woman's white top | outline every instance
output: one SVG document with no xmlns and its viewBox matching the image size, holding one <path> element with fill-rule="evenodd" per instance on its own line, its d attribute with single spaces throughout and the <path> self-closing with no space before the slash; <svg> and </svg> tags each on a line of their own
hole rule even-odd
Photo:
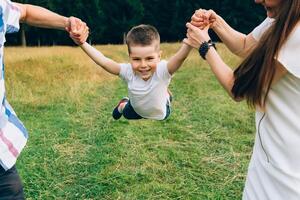
<svg viewBox="0 0 300 200">
<path fill-rule="evenodd" d="M 264 113 L 258 110 L 256 112 L 256 137 L 252 157 L 249 165 L 247 177 L 243 195 L 243 200 L 300 200 L 300 22 L 296 27 L 289 37 L 287 41 L 280 50 L 277 60 L 289 71 L 276 83 L 272 86 L 267 97 L 266 108 Z M 258 41 L 264 32 L 274 21 L 268 18 L 252 32 L 252 36 Z"/>
</svg>

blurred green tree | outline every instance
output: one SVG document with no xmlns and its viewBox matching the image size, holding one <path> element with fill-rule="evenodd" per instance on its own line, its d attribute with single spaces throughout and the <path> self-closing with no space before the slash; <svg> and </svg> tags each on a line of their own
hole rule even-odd
<svg viewBox="0 0 300 200">
<path fill-rule="evenodd" d="M 220 15 L 234 28 L 244 33 L 248 33 L 265 18 L 265 12 L 262 7 L 257 5 L 251 0 L 216 0 L 212 1 L 194 0 L 96 0 L 82 1 L 84 0 L 16 0 L 16 2 L 33 4 L 42 6 L 60 14 L 67 16 L 74 16 L 78 17 L 87 23 L 90 28 L 90 33 L 89 42 L 95 44 L 122 43 L 124 35 L 131 27 L 142 23 L 154 25 L 159 31 L 163 42 L 169 42 L 180 41 L 185 37 L 186 33 L 185 25 L 197 8 L 213 9 Z M 42 29 L 24 25 L 19 33 L 8 37 L 7 43 L 17 45 L 21 44 L 26 45 L 69 45 L 73 43 L 66 32 L 47 29 Z M 211 36 L 216 40 L 216 34 Z"/>
</svg>

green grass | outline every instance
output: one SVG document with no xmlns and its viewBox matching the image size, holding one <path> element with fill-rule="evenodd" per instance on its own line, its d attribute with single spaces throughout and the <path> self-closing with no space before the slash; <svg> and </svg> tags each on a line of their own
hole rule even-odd
<svg viewBox="0 0 300 200">
<path fill-rule="evenodd" d="M 120 80 L 98 68 L 79 48 L 61 47 L 51 47 L 47 48 L 7 48 L 6 53 L 6 83 L 8 98 L 30 133 L 29 142 L 18 161 L 17 166 L 24 183 L 27 199 L 167 199 L 213 199 L 241 199 L 242 192 L 253 143 L 254 122 L 252 111 L 243 103 L 234 103 L 218 83 L 208 67 L 194 51 L 174 77 L 170 86 L 174 99 L 170 118 L 165 121 L 142 120 L 136 121 L 128 121 L 124 119 L 114 121 L 111 116 L 111 111 L 120 98 L 126 95 L 126 88 Z M 126 46 L 109 46 L 98 46 L 105 54 L 120 62 L 127 62 Z M 219 52 L 229 65 L 236 66 L 239 60 L 220 45 Z M 180 44 L 163 44 L 164 59 L 170 57 Z"/>
</svg>

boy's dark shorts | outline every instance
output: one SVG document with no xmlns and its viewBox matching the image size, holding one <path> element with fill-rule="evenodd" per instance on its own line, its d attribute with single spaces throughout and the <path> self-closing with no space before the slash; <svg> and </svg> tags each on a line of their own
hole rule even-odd
<svg viewBox="0 0 300 200">
<path fill-rule="evenodd" d="M 14 165 L 11 169 L 10 169 L 6 171 L 3 169 L 1 165 L 0 166 L 0 200 L 23 200 L 25 199 L 23 190 L 23 186 L 20 177 Z"/>
<path fill-rule="evenodd" d="M 130 99 L 126 105 L 123 110 L 123 114 L 124 118 L 131 120 L 136 119 L 143 119 L 143 117 L 136 113 L 132 106 L 130 102 Z M 166 106 L 167 112 L 165 117 L 164 120 L 168 118 L 171 112 L 170 106 L 169 103 L 169 101 Z"/>
</svg>

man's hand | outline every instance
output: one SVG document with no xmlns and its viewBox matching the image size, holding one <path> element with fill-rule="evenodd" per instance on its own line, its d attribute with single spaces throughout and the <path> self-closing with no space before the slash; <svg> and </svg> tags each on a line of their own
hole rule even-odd
<svg viewBox="0 0 300 200">
<path fill-rule="evenodd" d="M 84 22 L 79 19 L 75 17 L 70 17 L 68 20 L 68 26 L 66 27 L 66 31 L 68 31 L 70 36 L 74 42 L 78 45 L 81 45 L 86 42 L 87 39 L 89 34 L 89 29 L 85 22 Z"/>
</svg>

